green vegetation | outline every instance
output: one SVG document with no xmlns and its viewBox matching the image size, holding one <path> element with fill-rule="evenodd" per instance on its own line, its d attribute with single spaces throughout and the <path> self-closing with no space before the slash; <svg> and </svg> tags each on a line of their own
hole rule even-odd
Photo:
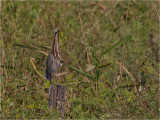
<svg viewBox="0 0 160 120">
<path fill-rule="evenodd" d="M 45 68 L 47 55 L 51 49 L 53 42 L 53 32 L 55 27 L 58 27 L 60 34 L 60 43 L 59 45 L 60 53 L 63 63 L 58 72 L 59 76 L 57 78 L 59 84 L 65 84 L 67 88 L 66 95 L 66 119 L 150 119 L 158 119 L 160 110 L 159 106 L 159 50 L 158 46 L 159 32 L 159 10 L 158 2 L 142 2 L 132 1 L 122 2 L 118 1 L 102 2 L 95 1 L 89 2 L 59 2 L 45 1 L 31 2 L 27 1 L 23 2 L 15 1 L 16 2 L 5 1 L 1 1 L 1 39 L 0 43 L 1 55 L 1 113 L 1 118 L 20 119 L 51 119 L 62 118 L 58 110 L 52 110 L 48 108 L 48 97 L 49 83 L 45 78 Z M 65 72 L 67 74 L 60 74 Z"/>
</svg>

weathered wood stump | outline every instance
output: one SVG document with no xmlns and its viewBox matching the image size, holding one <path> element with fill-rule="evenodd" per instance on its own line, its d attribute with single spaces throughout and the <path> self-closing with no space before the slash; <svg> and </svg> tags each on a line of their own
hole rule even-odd
<svg viewBox="0 0 160 120">
<path fill-rule="evenodd" d="M 65 96 L 66 86 L 58 85 L 51 85 L 49 88 L 49 107 L 52 109 L 57 109 L 57 107 L 62 114 L 63 117 L 65 114 Z"/>
</svg>

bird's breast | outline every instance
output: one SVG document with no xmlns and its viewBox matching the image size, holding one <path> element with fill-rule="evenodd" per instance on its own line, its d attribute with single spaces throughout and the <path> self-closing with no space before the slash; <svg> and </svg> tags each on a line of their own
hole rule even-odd
<svg viewBox="0 0 160 120">
<path fill-rule="evenodd" d="M 53 59 L 55 58 L 53 57 L 52 69 L 52 73 L 55 74 L 58 70 L 58 69 L 60 66 L 60 60 Z"/>
</svg>

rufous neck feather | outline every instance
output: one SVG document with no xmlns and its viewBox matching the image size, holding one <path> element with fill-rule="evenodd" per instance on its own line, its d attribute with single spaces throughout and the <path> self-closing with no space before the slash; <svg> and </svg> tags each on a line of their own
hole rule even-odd
<svg viewBox="0 0 160 120">
<path fill-rule="evenodd" d="M 58 46 L 59 40 L 58 32 L 59 31 L 55 32 L 55 35 L 53 45 L 51 52 L 53 55 L 55 59 L 60 59 L 59 50 L 59 44 Z"/>
</svg>

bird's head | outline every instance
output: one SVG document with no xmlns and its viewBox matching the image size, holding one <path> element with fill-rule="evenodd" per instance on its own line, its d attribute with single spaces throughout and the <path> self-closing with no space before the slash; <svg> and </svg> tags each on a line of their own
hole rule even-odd
<svg viewBox="0 0 160 120">
<path fill-rule="evenodd" d="M 58 32 L 58 28 L 55 28 L 54 33 L 55 34 Z"/>
</svg>

